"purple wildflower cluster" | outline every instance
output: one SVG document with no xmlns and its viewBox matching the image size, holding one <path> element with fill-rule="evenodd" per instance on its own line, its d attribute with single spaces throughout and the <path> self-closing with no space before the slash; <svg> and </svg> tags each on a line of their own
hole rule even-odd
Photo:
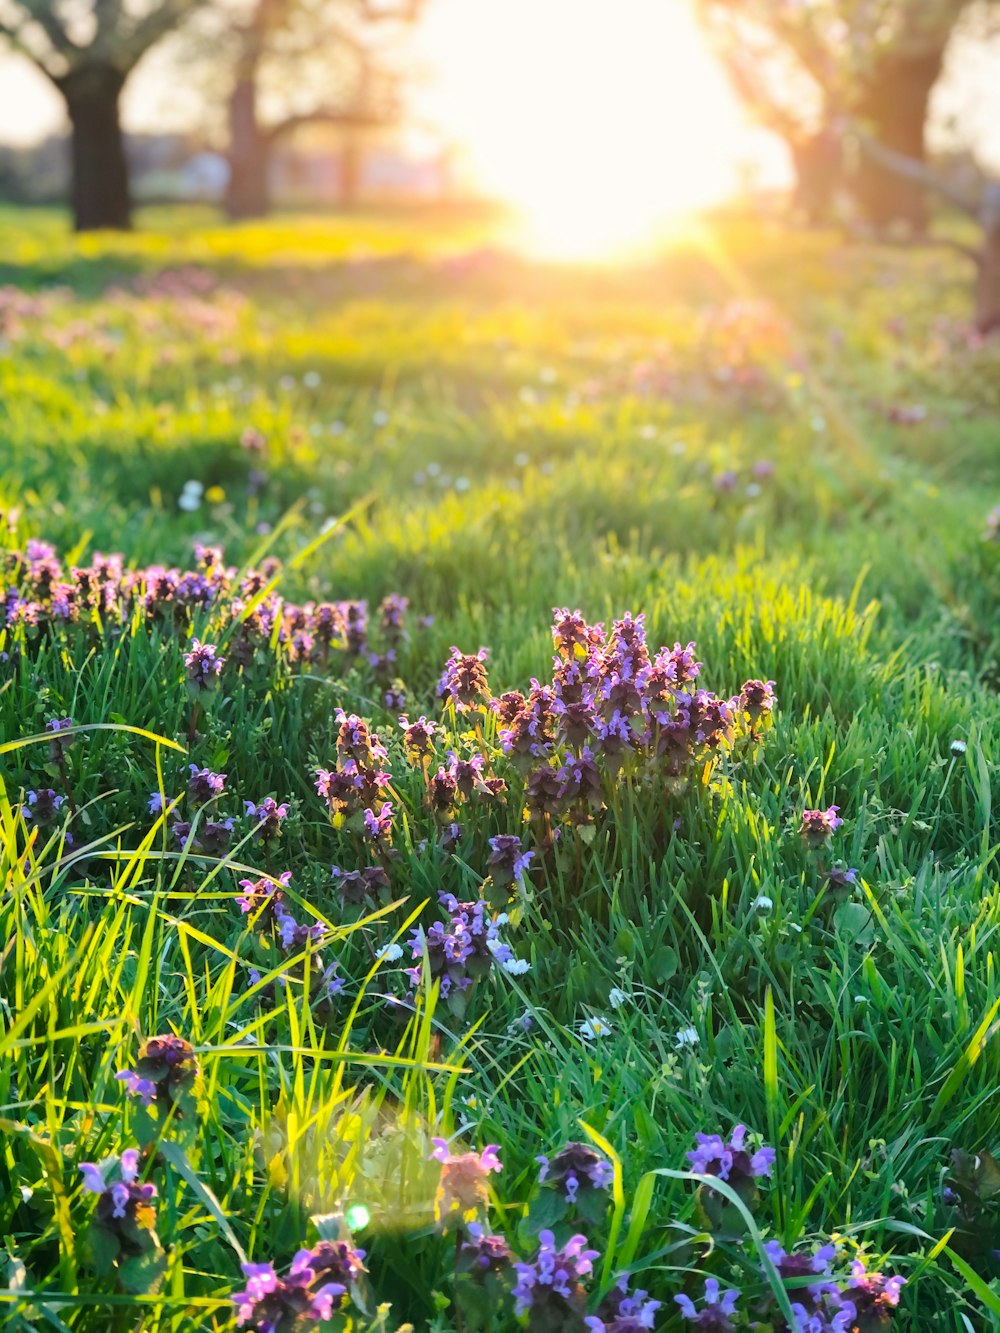
<svg viewBox="0 0 1000 1333">
<path fill-rule="evenodd" d="M 175 806 L 170 827 L 171 840 L 178 849 L 189 847 L 208 856 L 222 856 L 229 847 L 235 823 L 233 818 L 218 814 L 215 809 L 215 803 L 225 792 L 226 774 L 216 773 L 192 763 L 188 767 L 188 779 L 185 793 L 188 819 L 178 817 Z M 159 791 L 150 792 L 147 807 L 149 814 L 160 815 L 166 807 L 173 805 L 171 798 L 164 798 Z"/>
<path fill-rule="evenodd" d="M 190 1114 L 195 1102 L 200 1081 L 200 1065 L 191 1043 L 173 1033 L 148 1038 L 140 1047 L 135 1069 L 118 1071 L 115 1078 L 124 1083 L 131 1095 L 140 1098 L 145 1109 L 155 1107 L 165 1115 L 173 1113 L 179 1120 Z"/>
<path fill-rule="evenodd" d="M 467 994 L 476 982 L 487 976 L 495 964 L 513 975 L 519 975 L 528 970 L 528 963 L 516 959 L 509 945 L 500 937 L 500 929 L 507 921 L 505 913 L 493 918 L 486 902 L 461 902 L 452 894 L 441 892 L 438 899 L 449 915 L 447 922 L 436 921 L 427 929 L 415 928 L 409 942 L 414 966 L 405 970 L 414 990 L 420 986 L 424 978 L 425 953 L 430 978 L 438 982 L 440 995 L 454 1012 L 463 1013 L 466 1006 Z"/>
<path fill-rule="evenodd" d="M 572 1235 L 562 1246 L 557 1247 L 554 1233 L 547 1229 L 540 1231 L 538 1249 L 533 1261 L 514 1263 L 517 1280 L 514 1290 L 515 1311 L 518 1316 L 528 1315 L 528 1329 L 557 1331 L 578 1328 L 586 1307 L 586 1290 L 583 1281 L 593 1272 L 593 1262 L 598 1256 L 598 1251 L 588 1248 L 586 1237 L 581 1234 Z"/>
<path fill-rule="evenodd" d="M 446 1139 L 438 1137 L 432 1140 L 433 1148 L 430 1159 L 441 1164 L 442 1170 L 436 1198 L 436 1210 L 439 1221 L 457 1213 L 463 1219 L 486 1207 L 488 1200 L 488 1181 L 490 1173 L 499 1173 L 502 1169 L 496 1145 L 488 1145 L 480 1152 L 452 1153 Z"/>
<path fill-rule="evenodd" d="M 290 1333 L 310 1322 L 318 1323 L 329 1320 L 349 1303 L 351 1291 L 364 1272 L 364 1252 L 345 1242 L 320 1241 L 310 1249 L 298 1250 L 285 1276 L 279 1277 L 272 1263 L 242 1265 L 247 1286 L 232 1296 L 236 1309 L 236 1325 L 260 1333 Z"/>
<path fill-rule="evenodd" d="M 93 1221 L 110 1244 L 115 1258 L 137 1256 L 160 1249 L 155 1230 L 157 1189 L 152 1183 L 139 1181 L 140 1155 L 138 1149 L 126 1149 L 121 1155 L 117 1164 L 110 1160 L 99 1164 L 81 1162 L 79 1169 L 83 1177 L 83 1190 L 98 1196 Z"/>
<path fill-rule="evenodd" d="M 273 943 L 283 956 L 292 959 L 305 952 L 309 955 L 308 970 L 312 999 L 316 1002 L 328 1001 L 340 993 L 347 983 L 338 974 L 337 962 L 326 963 L 320 951 L 328 933 L 327 928 L 320 920 L 305 924 L 299 922 L 288 908 L 286 890 L 291 882 L 291 872 L 285 871 L 276 876 L 263 876 L 254 881 L 247 878 L 238 881 L 243 893 L 236 897 L 236 903 L 252 924 L 270 929 L 256 939 L 261 950 L 260 962 L 269 969 L 275 965 L 270 951 Z M 301 969 L 284 970 L 276 981 L 282 986 L 305 975 L 307 960 L 303 960 Z M 276 994 L 276 985 L 270 982 L 262 991 L 263 998 L 273 1002 Z M 251 967 L 249 973 L 251 984 L 256 985 L 263 977 L 258 967 Z"/>
<path fill-rule="evenodd" d="M 266 845 L 280 835 L 283 824 L 289 813 L 289 803 L 279 803 L 274 797 L 268 796 L 256 803 L 248 800 L 244 802 L 245 813 L 251 822 L 255 839 Z"/>
<path fill-rule="evenodd" d="M 606 1191 L 612 1183 L 614 1173 L 611 1164 L 591 1147 L 580 1142 L 571 1142 L 551 1157 L 540 1155 L 535 1158 L 540 1165 L 539 1182 L 561 1193 L 570 1204 L 576 1203 L 579 1195 L 591 1191 Z"/>
<path fill-rule="evenodd" d="M 639 1333 L 654 1327 L 656 1312 L 660 1309 L 662 1302 L 650 1298 L 647 1291 L 640 1289 L 630 1294 L 628 1275 L 622 1275 L 609 1295 L 601 1302 L 595 1315 L 584 1318 L 584 1327 L 591 1333 Z"/>
<path fill-rule="evenodd" d="M 437 688 L 437 696 L 445 706 L 450 705 L 458 712 L 464 712 L 483 707 L 491 700 L 485 664 L 488 655 L 486 649 L 482 648 L 475 654 L 464 654 L 457 647 L 453 647 Z"/>
<path fill-rule="evenodd" d="M 714 1176 L 736 1188 L 771 1174 L 776 1157 L 774 1148 L 763 1146 L 751 1155 L 746 1146 L 747 1127 L 737 1123 L 727 1143 L 718 1135 L 695 1134 L 696 1148 L 685 1154 L 691 1170 L 698 1174 Z"/>
<path fill-rule="evenodd" d="M 123 556 L 95 553 L 90 565 L 65 568 L 51 544 L 30 539 L 23 550 L 8 550 L 0 593 L 0 628 L 25 631 L 18 650 L 27 653 L 43 628 L 53 626 L 96 637 L 123 632 L 138 616 L 151 628 L 174 631 L 185 648 L 185 675 L 192 695 L 197 698 L 216 687 L 224 668 L 251 668 L 258 660 L 274 658 L 301 667 L 328 666 L 332 652 L 342 653 L 347 661 L 369 661 L 376 673 L 395 663 L 395 656 L 406 635 L 407 600 L 397 596 L 386 597 L 379 609 L 379 630 L 387 648 L 380 658 L 369 641 L 368 607 L 364 601 L 293 604 L 272 591 L 281 564 L 270 558 L 238 580 L 236 569 L 226 565 L 220 547 L 195 545 L 195 567 L 186 571 L 157 564 L 127 571 Z M 224 656 L 215 643 L 189 638 L 195 615 L 208 612 L 227 646 Z"/>
<path fill-rule="evenodd" d="M 338 710 L 337 764 L 333 770 L 316 769 L 316 790 L 326 803 L 335 827 L 348 827 L 359 833 L 378 855 L 385 855 L 391 849 L 393 810 L 391 803 L 383 799 L 384 791 L 392 779 L 385 763 L 387 751 L 363 718 Z"/>
<path fill-rule="evenodd" d="M 737 1289 L 729 1289 L 722 1293 L 718 1280 L 710 1277 L 705 1282 L 704 1295 L 699 1308 L 687 1294 L 679 1294 L 674 1297 L 683 1318 L 702 1333 L 727 1333 L 736 1327 L 732 1320 L 740 1294 Z"/>
<path fill-rule="evenodd" d="M 839 815 L 839 806 L 831 805 L 826 810 L 808 809 L 803 811 L 800 829 L 801 836 L 810 850 L 817 850 L 825 846 L 830 840 L 833 834 L 845 822 Z"/>
<path fill-rule="evenodd" d="M 533 680 L 527 697 L 516 690 L 491 698 L 482 653 L 472 658 L 454 650 L 438 690 L 441 697 L 461 708 L 488 699 L 497 718 L 500 746 L 525 773 L 525 801 L 532 819 L 543 824 L 555 817 L 588 823 L 603 807 L 610 788 L 624 776 L 642 784 L 659 778 L 672 785 L 683 782 L 695 763 L 732 742 L 739 730 L 754 738 L 775 708 L 774 682 L 749 680 L 737 696 L 726 700 L 696 686 L 701 670 L 692 643 L 649 653 L 643 615 L 615 620 L 610 633 L 565 608 L 556 610 L 553 631 L 556 653 L 551 684 Z"/>
</svg>

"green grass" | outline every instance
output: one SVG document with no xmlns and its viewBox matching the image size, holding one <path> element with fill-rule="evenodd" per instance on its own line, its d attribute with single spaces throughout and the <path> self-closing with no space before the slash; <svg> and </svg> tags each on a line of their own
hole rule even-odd
<svg viewBox="0 0 1000 1333">
<path fill-rule="evenodd" d="M 0 498 L 8 550 L 51 540 L 70 564 L 120 550 L 129 564 L 191 565 L 194 541 L 220 543 L 239 570 L 271 553 L 285 561 L 279 590 L 296 601 L 407 595 L 412 617 L 434 615 L 399 652 L 410 713 L 442 718 L 462 753 L 482 747 L 510 788 L 505 800 L 467 808 L 458 849 L 442 851 L 423 786 L 369 670 L 340 656 L 302 670 L 281 651 L 224 683 L 192 728 L 180 636 L 163 625 L 7 631 L 0 677 L 0 1015 L 0 1230 L 6 1238 L 5 1328 L 227 1329 L 243 1256 L 285 1267 L 321 1217 L 351 1210 L 370 1270 L 368 1305 L 353 1327 L 456 1330 L 452 1242 L 435 1227 L 432 1135 L 501 1146 L 489 1218 L 527 1256 L 539 1203 L 535 1157 L 595 1133 L 620 1170 L 614 1198 L 582 1227 L 599 1253 L 590 1308 L 624 1266 L 663 1303 L 656 1328 L 682 1328 L 672 1297 L 705 1272 L 744 1288 L 743 1328 L 767 1293 L 755 1245 L 825 1240 L 907 1277 L 897 1325 L 944 1330 L 1000 1329 L 1000 1227 L 987 1182 L 977 1212 L 962 1215 L 941 1196 L 953 1153 L 1000 1149 L 997 935 L 999 926 L 1000 548 L 982 539 L 987 512 L 1000 501 L 999 345 L 967 346 L 956 330 L 967 303 L 960 265 L 727 218 L 689 231 L 643 269 L 540 266 L 493 249 L 489 220 L 429 213 L 223 228 L 202 215 L 152 214 L 135 237 L 69 239 L 55 214 L 0 214 L 1 277 L 25 296 L 0 295 Z M 696 639 L 707 686 L 728 697 L 750 676 L 776 681 L 778 713 L 758 746 L 737 745 L 682 789 L 609 783 L 595 829 L 538 852 L 505 934 L 531 971 L 479 982 L 464 1016 L 423 990 L 400 1021 L 383 1002 L 406 987 L 375 949 L 435 919 L 437 891 L 477 897 L 493 834 L 523 833 L 521 774 L 497 751 L 493 721 L 443 714 L 433 692 L 450 647 L 487 647 L 494 693 L 551 677 L 550 610 L 567 604 L 595 622 L 644 611 L 651 645 Z M 367 715 L 387 746 L 399 819 L 384 905 L 344 909 L 329 870 L 365 861 L 357 836 L 329 823 L 312 772 L 334 764 L 338 706 Z M 81 1193 L 76 1166 L 152 1140 L 165 1268 L 156 1291 L 127 1290 L 128 1274 L 97 1273 L 86 1248 L 93 1196 Z M 778 1150 L 772 1185 L 754 1203 L 748 1243 L 707 1235 L 684 1157 L 697 1130 L 725 1135 L 740 1120 Z M 227 858 L 178 853 L 147 804 L 151 790 L 181 795 L 189 761 L 228 773 L 227 814 L 269 793 L 292 804 L 280 842 L 262 850 L 241 816 Z M 303 981 L 274 989 L 281 956 L 232 901 L 247 870 L 291 873 L 297 915 L 326 922 L 344 992 L 322 1003 Z M 204 1077 L 196 1115 L 150 1130 L 115 1076 L 147 1037 L 173 1030 L 195 1044 Z M 798 832 L 802 808 L 833 803 L 845 818 L 827 858 L 858 869 L 858 884 L 834 902 Z M 77 813 L 33 834 L 19 811 L 25 790 L 69 785 Z M 13 746 L 67 714 L 83 728 L 60 768 L 43 742 Z M 218 613 L 198 613 L 192 632 L 215 643 L 227 632 Z M 595 1014 L 613 1030 L 588 1044 L 577 1029 Z M 205 488 L 194 513 L 178 507 L 186 480 Z M 267 440 L 260 456 L 239 443 L 251 427 Z M 519 1327 L 505 1306 L 484 1327 Z"/>
</svg>

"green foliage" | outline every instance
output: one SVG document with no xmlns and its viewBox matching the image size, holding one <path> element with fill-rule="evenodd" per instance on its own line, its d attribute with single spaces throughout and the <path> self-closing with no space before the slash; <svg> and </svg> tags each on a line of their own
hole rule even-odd
<svg viewBox="0 0 1000 1333">
<path fill-rule="evenodd" d="M 579 605 L 590 621 L 645 611 L 651 643 L 696 640 L 709 686 L 729 695 L 749 676 L 775 680 L 780 707 L 767 737 L 652 802 L 620 782 L 602 818 L 537 858 L 512 900 L 489 882 L 527 976 L 483 975 L 460 1009 L 423 992 L 392 1021 L 383 997 L 406 993 L 382 947 L 429 919 L 439 889 L 472 899 L 487 877 L 487 835 L 528 832 L 513 771 L 510 799 L 468 816 L 466 840 L 444 852 L 419 766 L 403 760 L 399 725 L 364 664 L 296 672 L 263 658 L 192 713 L 177 636 L 132 625 L 100 641 L 39 636 L 24 661 L 0 665 L 0 1115 L 0 1224 L 9 1256 L 4 1326 L 84 1330 L 229 1328 L 243 1258 L 287 1268 L 315 1216 L 355 1217 L 371 1295 L 358 1327 L 449 1329 L 486 1329 L 501 1292 L 476 1286 L 435 1230 L 432 1136 L 499 1145 L 504 1171 L 491 1179 L 491 1224 L 527 1256 L 539 1229 L 578 1226 L 600 1252 L 591 1309 L 624 1267 L 665 1304 L 738 1233 L 744 1285 L 783 1308 L 787 1293 L 757 1253 L 768 1238 L 790 1248 L 828 1236 L 906 1275 L 900 1326 L 947 1330 L 997 1326 L 996 1268 L 980 1238 L 996 1228 L 998 929 L 999 558 L 981 538 L 987 511 L 1000 499 L 995 346 L 967 347 L 939 317 L 962 307 L 947 270 L 889 254 L 723 223 L 642 273 L 550 270 L 488 253 L 456 259 L 472 226 L 390 218 L 218 230 L 191 225 L 124 238 L 66 240 L 43 215 L 36 226 L 0 217 L 9 277 L 41 304 L 22 309 L 0 294 L 7 342 L 0 365 L 0 501 L 11 547 L 41 537 L 81 564 L 97 549 L 186 567 L 193 541 L 218 542 L 240 568 L 275 552 L 287 561 L 280 590 L 301 600 L 404 594 L 435 622 L 399 650 L 410 715 L 440 716 L 433 688 L 450 646 L 488 647 L 495 693 L 549 676 L 551 607 Z M 337 706 L 369 716 L 389 749 L 394 798 L 403 814 L 379 907 L 342 904 L 329 867 L 359 864 L 355 834 L 332 823 L 313 787 L 313 768 L 334 763 Z M 176 854 L 148 803 L 151 791 L 182 797 L 189 763 L 225 771 L 234 797 L 291 803 L 281 839 L 263 849 L 242 822 L 228 859 Z M 75 1168 L 139 1144 L 155 1153 L 158 1252 L 121 1258 L 97 1232 Z M 275 938 L 235 908 L 238 878 L 288 871 L 295 908 L 330 928 L 322 949 L 347 985 L 332 1001 L 319 999 L 308 949 L 284 988 Z M 726 1135 L 742 1121 L 779 1151 L 774 1176 L 753 1196 L 718 1189 L 682 1170 L 696 1130 Z M 144 1109 L 115 1079 L 150 1036 L 172 1032 L 192 1042 L 201 1072 L 178 1117 Z M 537 1186 L 536 1158 L 582 1137 L 581 1122 L 615 1167 L 615 1184 L 571 1217 L 561 1196 Z M 846 819 L 826 858 L 808 854 L 797 831 L 802 808 L 833 803 Z M 72 821 L 32 831 L 19 812 L 24 790 L 72 790 Z M 451 744 L 497 753 L 491 718 L 452 726 Z M 51 759 L 45 725 L 56 715 L 78 723 L 62 762 Z M 888 409 L 917 402 L 927 413 L 904 425 Z M 834 867 L 858 869 L 851 885 L 823 879 Z M 596 1015 L 606 1034 L 586 1041 L 579 1025 Z M 318 543 L 326 522 L 353 509 L 352 519 Z M 493 1325 L 516 1327 L 508 1302 Z"/>
</svg>

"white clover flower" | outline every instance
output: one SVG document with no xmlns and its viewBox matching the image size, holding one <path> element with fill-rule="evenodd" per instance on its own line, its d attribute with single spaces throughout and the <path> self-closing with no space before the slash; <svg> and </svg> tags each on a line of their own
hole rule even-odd
<svg viewBox="0 0 1000 1333">
<path fill-rule="evenodd" d="M 594 1016 L 581 1022 L 578 1026 L 578 1034 L 583 1040 L 588 1042 L 600 1039 L 614 1031 L 613 1027 L 607 1020 L 600 1016 Z"/>
<path fill-rule="evenodd" d="M 381 947 L 376 953 L 376 957 L 380 960 L 388 962 L 395 962 L 403 957 L 404 951 L 402 947 L 396 943 L 390 943 Z"/>
<path fill-rule="evenodd" d="M 613 987 L 610 991 L 608 997 L 608 1003 L 613 1009 L 617 1009 L 621 1007 L 629 1001 L 631 997 L 627 992 L 618 987 Z"/>
<path fill-rule="evenodd" d="M 952 754 L 958 756 L 967 752 L 967 744 L 964 740 L 958 739 L 953 739 L 950 744 L 950 749 Z"/>
<path fill-rule="evenodd" d="M 765 914 L 770 912 L 773 908 L 773 900 L 768 896 L 760 893 L 753 901 L 751 905 L 754 910 Z"/>
<path fill-rule="evenodd" d="M 525 959 L 511 958 L 502 963 L 503 970 L 509 974 L 515 976 L 523 975 L 529 971 L 531 966 L 529 961 Z"/>
<path fill-rule="evenodd" d="M 189 479 L 184 484 L 182 488 L 182 492 L 192 494 L 199 496 L 203 494 L 204 488 L 203 483 L 197 479 Z"/>
<path fill-rule="evenodd" d="M 693 1026 L 679 1029 L 675 1035 L 675 1047 L 679 1049 L 688 1048 L 692 1048 L 698 1045 L 701 1040 L 697 1031 Z"/>
<path fill-rule="evenodd" d="M 199 509 L 201 505 L 201 496 L 191 491 L 184 490 L 178 500 L 178 507 L 185 512 L 193 512 Z"/>
</svg>

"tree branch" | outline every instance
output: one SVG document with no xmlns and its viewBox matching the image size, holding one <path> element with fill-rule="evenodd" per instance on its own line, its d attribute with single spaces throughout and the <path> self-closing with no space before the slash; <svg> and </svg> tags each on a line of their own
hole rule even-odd
<svg viewBox="0 0 1000 1333">
<path fill-rule="evenodd" d="M 980 221 L 980 207 L 918 160 L 889 148 L 856 127 L 853 127 L 862 151 L 889 170 L 921 185 L 928 190 L 947 200 L 956 208 L 976 220 Z"/>
</svg>

